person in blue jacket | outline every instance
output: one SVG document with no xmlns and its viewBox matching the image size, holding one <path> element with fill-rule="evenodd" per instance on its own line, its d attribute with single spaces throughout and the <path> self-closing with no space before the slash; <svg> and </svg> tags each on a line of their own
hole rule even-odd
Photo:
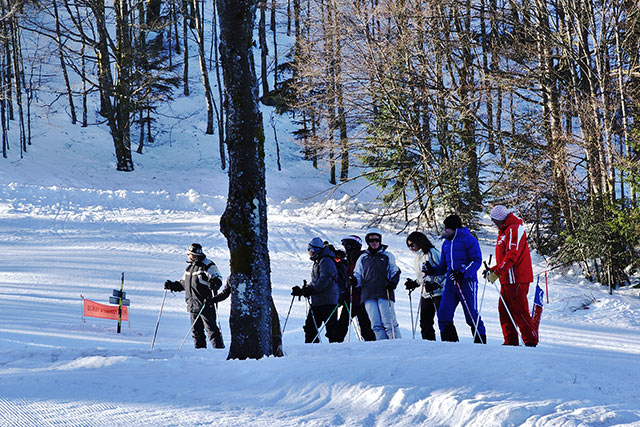
<svg viewBox="0 0 640 427">
<path fill-rule="evenodd" d="M 424 266 L 425 275 L 446 275 L 446 281 L 438 312 L 438 323 L 442 341 L 458 341 L 458 335 L 453 320 L 454 314 L 458 304 L 462 303 L 466 322 L 470 327 L 476 343 L 486 343 L 486 333 L 484 324 L 477 310 L 477 294 L 478 288 L 477 273 L 482 263 L 482 256 L 479 244 L 476 238 L 472 236 L 468 228 L 462 226 L 462 222 L 459 216 L 454 214 L 447 217 L 444 221 L 444 241 L 442 245 L 440 264 L 433 266 L 427 262 Z"/>
</svg>

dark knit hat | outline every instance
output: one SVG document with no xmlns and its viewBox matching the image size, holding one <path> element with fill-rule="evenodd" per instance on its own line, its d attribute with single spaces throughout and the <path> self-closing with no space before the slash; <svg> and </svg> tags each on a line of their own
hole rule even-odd
<svg viewBox="0 0 640 427">
<path fill-rule="evenodd" d="M 444 223 L 445 228 L 455 230 L 462 227 L 462 222 L 459 216 L 455 214 L 452 214 L 445 218 Z"/>
<path fill-rule="evenodd" d="M 189 247 L 187 253 L 193 255 L 199 256 L 203 256 L 204 255 L 201 244 L 196 243 L 192 243 Z"/>
<path fill-rule="evenodd" d="M 319 237 L 315 237 L 309 242 L 308 246 L 308 250 L 314 252 L 314 253 L 319 252 L 323 249 L 324 245 L 324 244 L 323 240 Z"/>
</svg>

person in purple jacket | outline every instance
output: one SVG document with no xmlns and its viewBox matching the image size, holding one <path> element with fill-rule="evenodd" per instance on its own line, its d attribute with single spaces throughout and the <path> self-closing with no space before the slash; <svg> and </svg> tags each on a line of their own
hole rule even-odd
<svg viewBox="0 0 640 427">
<path fill-rule="evenodd" d="M 482 256 L 479 244 L 476 238 L 472 236 L 468 228 L 462 226 L 462 222 L 459 216 L 454 214 L 447 217 L 444 221 L 444 241 L 442 245 L 440 263 L 435 266 L 425 263 L 423 270 L 429 276 L 446 275 L 446 281 L 438 312 L 438 323 L 442 341 L 458 341 L 458 335 L 453 320 L 454 314 L 458 304 L 462 303 L 466 322 L 470 327 L 476 343 L 486 343 L 486 333 L 484 324 L 477 310 L 477 294 L 478 288 L 477 273 L 482 263 Z"/>
</svg>

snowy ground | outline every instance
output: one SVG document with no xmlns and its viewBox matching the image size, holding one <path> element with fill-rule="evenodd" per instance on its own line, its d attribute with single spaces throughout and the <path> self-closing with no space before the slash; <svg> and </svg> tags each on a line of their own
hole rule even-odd
<svg viewBox="0 0 640 427">
<path fill-rule="evenodd" d="M 94 129 L 47 129 L 23 161 L 0 159 L 0 426 L 81 425 L 232 425 L 385 426 L 389 425 L 474 426 L 591 426 L 640 425 L 640 399 L 637 392 L 640 367 L 640 300 L 636 289 L 608 295 L 605 288 L 583 282 L 574 272 L 549 273 L 550 303 L 544 307 L 539 348 L 501 347 L 496 290 L 489 284 L 481 311 L 488 330 L 488 346 L 474 345 L 460 311 L 455 315 L 461 343 L 424 342 L 412 339 L 410 306 L 406 293 L 400 291 L 397 308 L 403 336 L 401 340 L 370 343 L 358 342 L 354 333 L 350 343 L 303 345 L 304 302 L 294 302 L 284 338 L 286 357 L 252 361 L 226 361 L 227 350 L 194 350 L 189 339 L 181 352 L 178 348 L 189 327 L 183 294 L 168 294 L 154 350 L 150 346 L 162 298 L 164 280 L 179 278 L 184 267 L 185 249 L 191 242 L 201 242 L 224 275 L 228 275 L 228 251 L 217 224 L 225 205 L 226 177 L 219 167 L 215 139 L 204 137 L 197 123 L 136 157 L 135 173 L 115 173 L 109 137 Z M 344 234 L 361 233 L 366 226 L 365 207 L 348 200 L 343 189 L 324 202 L 317 194 L 326 187 L 326 171 L 320 177 L 307 163 L 297 160 L 297 149 L 283 142 L 283 172 L 275 172 L 275 158 L 269 156 L 269 242 L 275 303 L 283 321 L 291 300 L 290 288 L 309 276 L 310 265 L 305 245 L 316 234 L 337 244 Z M 114 321 L 88 318 L 82 324 L 80 295 L 105 304 L 124 272 L 132 319 L 118 336 Z M 397 257 L 404 278 L 411 274 L 412 256 L 404 245 L 404 237 L 387 228 L 384 240 Z M 488 226 L 480 243 L 487 259 L 496 233 Z M 220 305 L 222 330 L 229 344 L 228 300 Z M 535 256 L 535 274 L 545 271 L 544 261 Z M 592 297 L 597 300 L 587 309 L 573 310 Z"/>
</svg>

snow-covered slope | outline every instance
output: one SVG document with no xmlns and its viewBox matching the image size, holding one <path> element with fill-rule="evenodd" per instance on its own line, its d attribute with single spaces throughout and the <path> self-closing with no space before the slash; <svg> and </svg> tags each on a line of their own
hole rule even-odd
<svg viewBox="0 0 640 427">
<path fill-rule="evenodd" d="M 162 282 L 180 277 L 188 244 L 199 241 L 226 277 L 228 273 L 228 251 L 218 223 L 226 201 L 226 177 L 219 167 L 216 142 L 189 123 L 176 124 L 172 136 L 135 156 L 136 170 L 128 174 L 115 172 L 110 139 L 101 130 L 66 127 L 43 130 L 24 160 L 1 160 L 0 167 L 0 425 L 315 425 L 494 425 L 587 426 L 640 425 L 640 399 L 636 391 L 640 366 L 640 304 L 637 289 L 607 294 L 605 288 L 583 282 L 574 272 L 549 273 L 549 304 L 544 308 L 538 348 L 503 347 L 497 315 L 497 291 L 487 285 L 482 310 L 488 333 L 487 346 L 473 345 L 460 308 L 456 317 L 461 343 L 424 342 L 412 339 L 410 305 L 405 292 L 399 291 L 397 310 L 404 339 L 364 344 L 352 331 L 350 343 L 303 345 L 304 302 L 294 301 L 284 338 L 286 357 L 244 361 L 226 361 L 227 350 L 193 350 L 189 340 L 181 352 L 179 346 L 190 325 L 182 294 L 168 294 L 153 352 L 150 344 L 163 295 Z M 290 288 L 309 276 L 310 262 L 306 254 L 307 241 L 317 235 L 338 244 L 343 235 L 363 232 L 369 218 L 362 203 L 370 202 L 366 193 L 351 201 L 346 195 L 357 187 L 344 187 L 326 199 L 326 171 L 316 171 L 299 158 L 298 149 L 282 135 L 283 171 L 276 171 L 274 156 L 268 157 L 269 241 L 275 302 L 283 322 L 291 301 Z M 81 296 L 106 304 L 123 271 L 132 320 L 117 335 L 115 321 L 88 318 L 81 322 Z M 383 224 L 385 242 L 396 256 L 404 278 L 411 275 L 412 256 L 404 245 L 404 237 Z M 487 226 L 480 238 L 485 259 L 491 251 L 496 232 Z M 227 345 L 229 302 L 220 304 L 220 320 Z M 536 275 L 547 269 L 540 257 L 534 257 Z M 590 299 L 597 299 L 587 309 L 573 310 Z"/>
</svg>

